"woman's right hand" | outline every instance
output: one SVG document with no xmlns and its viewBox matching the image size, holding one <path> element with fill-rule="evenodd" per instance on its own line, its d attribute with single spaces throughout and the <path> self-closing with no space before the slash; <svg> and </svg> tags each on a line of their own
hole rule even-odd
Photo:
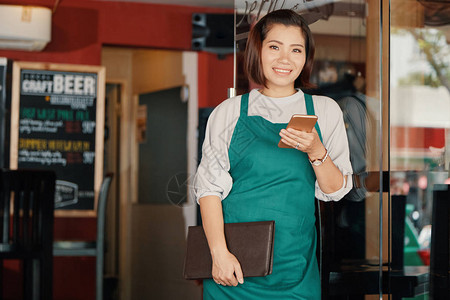
<svg viewBox="0 0 450 300">
<path fill-rule="evenodd" d="M 237 286 L 238 283 L 244 283 L 242 270 L 239 262 L 233 254 L 228 250 L 224 233 L 224 228 L 222 204 L 220 197 L 213 195 L 207 195 L 199 199 L 201 213 L 203 226 L 208 242 L 209 247 L 211 251 L 212 263 L 212 277 L 217 284 L 228 286 Z"/>
<path fill-rule="evenodd" d="M 242 270 L 239 262 L 235 256 L 226 249 L 213 253 L 212 258 L 212 276 L 215 282 L 222 285 L 229 286 L 237 286 L 238 282 L 242 284 L 244 283 Z"/>
</svg>

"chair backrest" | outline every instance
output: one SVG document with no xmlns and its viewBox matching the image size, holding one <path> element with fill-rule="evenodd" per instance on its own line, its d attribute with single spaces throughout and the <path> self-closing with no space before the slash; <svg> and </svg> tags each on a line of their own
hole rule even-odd
<svg viewBox="0 0 450 300">
<path fill-rule="evenodd" d="M 431 250 L 430 261 L 430 299 L 449 299 L 450 293 L 450 184 L 435 184 L 433 194 L 432 225 Z"/>
<path fill-rule="evenodd" d="M 98 247 L 103 247 L 104 243 L 105 228 L 106 210 L 107 199 L 109 190 L 113 177 L 113 173 L 108 173 L 103 180 L 100 190 L 99 194 L 97 210 L 97 239 Z"/>
<path fill-rule="evenodd" d="M 406 206 L 406 195 L 392 195 L 391 200 L 391 215 L 392 217 L 391 221 L 392 233 L 391 238 L 392 242 L 391 251 L 391 264 L 390 262 L 391 271 L 403 272 L 404 266 L 404 259 L 405 237 L 405 228 Z"/>
<path fill-rule="evenodd" d="M 1 230 L 0 253 L 13 251 L 25 253 L 28 252 L 41 251 L 46 247 L 50 252 L 52 248 L 53 232 L 54 208 L 55 174 L 53 171 L 38 170 L 8 170 L 0 169 L 0 224 Z"/>
</svg>

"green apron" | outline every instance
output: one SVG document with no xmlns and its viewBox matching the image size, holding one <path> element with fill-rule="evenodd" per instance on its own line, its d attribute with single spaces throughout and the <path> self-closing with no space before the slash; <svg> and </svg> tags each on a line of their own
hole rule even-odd
<svg viewBox="0 0 450 300">
<path fill-rule="evenodd" d="M 288 299 L 320 299 L 320 279 L 316 255 L 315 205 L 315 174 L 305 153 L 291 148 L 281 148 L 277 146 L 280 139 L 279 133 L 282 128 L 286 128 L 287 123 L 272 123 L 260 116 L 247 116 L 249 94 L 244 94 L 241 99 L 240 116 L 234 130 L 229 149 L 230 173 L 233 179 L 233 186 L 229 195 L 222 201 L 224 221 L 226 223 L 275 220 L 274 260 L 272 274 L 264 277 L 245 277 L 243 283 L 235 287 L 218 285 L 212 279 L 204 280 L 203 299 L 240 299 L 244 300 L 257 299 L 269 299 L 273 300 Z M 306 108 L 309 115 L 315 115 L 312 96 L 305 94 Z M 316 129 L 322 139 L 317 123 Z"/>
</svg>

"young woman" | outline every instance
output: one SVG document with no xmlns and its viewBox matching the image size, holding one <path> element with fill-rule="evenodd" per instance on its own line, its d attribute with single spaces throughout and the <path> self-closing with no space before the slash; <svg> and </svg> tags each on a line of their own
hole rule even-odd
<svg viewBox="0 0 450 300">
<path fill-rule="evenodd" d="M 316 247 L 315 210 L 314 197 L 328 201 L 341 199 L 351 188 L 351 169 L 347 139 L 341 111 L 336 103 L 328 97 L 306 95 L 298 88 L 311 86 L 309 81 L 314 55 L 314 43 L 309 29 L 302 17 L 290 10 L 279 10 L 268 14 L 255 25 L 250 33 L 245 54 L 245 70 L 250 79 L 263 87 L 244 95 L 228 99 L 219 105 L 210 116 L 202 150 L 203 156 L 194 181 L 194 188 L 201 211 L 203 225 L 213 260 L 212 279 L 204 281 L 204 299 L 320 299 L 320 279 L 315 251 Z M 264 277 L 243 277 L 241 267 L 235 256 L 228 251 L 223 230 L 224 223 L 260 221 L 275 220 L 274 260 L 272 274 Z M 318 123 L 312 133 L 284 129 L 293 114 L 318 115 Z M 293 148 L 279 148 L 278 143 L 280 139 Z"/>
</svg>

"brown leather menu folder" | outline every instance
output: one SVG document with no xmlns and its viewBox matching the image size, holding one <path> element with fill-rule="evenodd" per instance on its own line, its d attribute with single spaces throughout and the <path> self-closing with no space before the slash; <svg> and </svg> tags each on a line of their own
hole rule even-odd
<svg viewBox="0 0 450 300">
<path fill-rule="evenodd" d="M 266 276 L 272 273 L 274 232 L 275 221 L 261 221 L 259 222 L 227 223 L 224 226 L 224 230 L 227 246 L 230 252 L 235 255 L 241 265 L 244 277 Z M 187 247 L 184 269 L 184 279 L 199 279 L 212 278 L 212 259 L 206 237 L 202 226 L 189 226 L 188 230 Z"/>
</svg>

